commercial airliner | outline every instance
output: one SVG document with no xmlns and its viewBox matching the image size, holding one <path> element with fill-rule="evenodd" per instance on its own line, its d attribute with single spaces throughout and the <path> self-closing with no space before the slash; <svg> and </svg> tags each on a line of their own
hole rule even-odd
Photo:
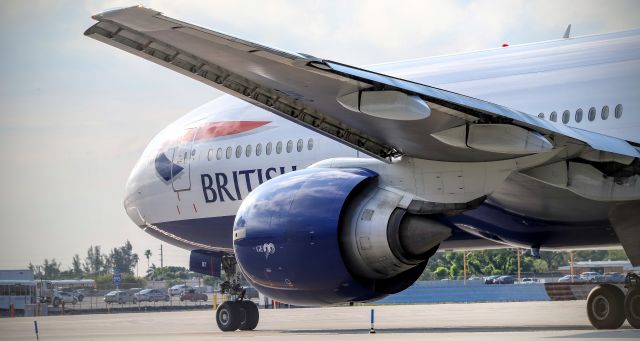
<svg viewBox="0 0 640 341">
<path fill-rule="evenodd" d="M 255 329 L 259 318 L 257 306 L 244 298 L 241 276 L 262 293 L 279 301 L 300 305 L 323 305 L 375 300 L 413 285 L 436 250 L 461 250 L 514 247 L 529 248 L 533 257 L 546 250 L 623 247 L 633 264 L 640 265 L 640 30 L 557 40 L 440 57 L 425 58 L 360 68 L 301 53 L 286 52 L 169 18 L 149 8 L 131 7 L 98 14 L 85 35 L 193 78 L 226 93 L 167 126 L 149 143 L 131 174 L 126 187 L 125 210 L 134 223 L 155 237 L 191 251 L 190 269 L 219 277 L 224 270 L 227 280 L 220 288 L 234 298 L 217 308 L 216 323 L 224 331 Z M 640 287 L 637 275 L 629 274 L 626 289 L 610 284 L 597 285 L 587 300 L 587 315 L 595 328 L 619 328 L 626 319 L 635 328 L 640 327 Z"/>
</svg>

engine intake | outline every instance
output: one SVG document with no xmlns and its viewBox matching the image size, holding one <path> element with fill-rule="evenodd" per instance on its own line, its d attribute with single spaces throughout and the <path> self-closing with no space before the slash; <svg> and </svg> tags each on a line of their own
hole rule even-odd
<svg viewBox="0 0 640 341">
<path fill-rule="evenodd" d="M 373 171 L 358 168 L 342 169 L 311 168 L 285 174 L 264 183 L 254 190 L 240 205 L 234 225 L 234 251 L 241 270 L 249 282 L 266 295 L 280 301 L 302 305 L 313 305 L 372 300 L 403 290 L 415 282 L 423 271 L 429 257 L 434 253 L 439 243 L 451 234 L 449 228 L 430 218 L 409 213 L 398 207 L 403 194 L 377 186 L 378 175 Z"/>
</svg>

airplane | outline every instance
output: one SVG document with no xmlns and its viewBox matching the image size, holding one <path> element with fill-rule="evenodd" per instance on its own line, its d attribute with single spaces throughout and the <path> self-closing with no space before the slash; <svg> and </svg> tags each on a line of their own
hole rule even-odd
<svg viewBox="0 0 640 341">
<path fill-rule="evenodd" d="M 139 6 L 108 11 L 92 17 L 98 21 L 85 35 L 204 83 L 226 93 L 165 127 L 147 146 L 127 181 L 124 208 L 135 224 L 157 238 L 191 251 L 190 270 L 228 278 L 220 287 L 233 298 L 217 307 L 216 323 L 222 331 L 253 330 L 260 319 L 256 304 L 244 299 L 241 276 L 262 293 L 278 301 L 299 305 L 326 305 L 375 300 L 402 291 L 414 283 L 436 251 L 518 247 L 530 249 L 533 257 L 543 250 L 569 250 L 622 247 L 633 264 L 640 265 L 640 114 L 640 30 L 572 38 L 567 31 L 562 39 L 474 52 L 381 64 L 362 68 L 304 54 L 283 51 L 166 17 L 157 11 Z M 627 275 L 626 290 L 611 284 L 596 285 L 587 299 L 587 316 L 596 329 L 616 329 L 626 320 L 636 329 L 640 326 L 640 281 L 636 274 Z"/>
</svg>

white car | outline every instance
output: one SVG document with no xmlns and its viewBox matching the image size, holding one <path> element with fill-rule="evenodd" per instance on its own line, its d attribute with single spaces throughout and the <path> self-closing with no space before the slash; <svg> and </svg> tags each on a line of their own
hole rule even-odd
<svg viewBox="0 0 640 341">
<path fill-rule="evenodd" d="M 180 285 L 175 285 L 171 287 L 168 291 L 171 296 L 177 296 L 181 295 L 186 292 L 190 290 L 194 290 L 194 288 L 185 284 L 178 284 Z"/>
<path fill-rule="evenodd" d="M 67 303 L 76 304 L 78 301 L 77 297 L 68 292 L 60 291 L 55 291 L 52 298 L 52 303 L 54 307 L 55 307 L 59 306 L 63 301 L 66 305 Z"/>
<path fill-rule="evenodd" d="M 599 277 L 600 275 L 600 273 L 596 272 L 584 272 L 580 274 L 580 278 L 588 282 L 595 282 L 598 275 Z"/>
</svg>

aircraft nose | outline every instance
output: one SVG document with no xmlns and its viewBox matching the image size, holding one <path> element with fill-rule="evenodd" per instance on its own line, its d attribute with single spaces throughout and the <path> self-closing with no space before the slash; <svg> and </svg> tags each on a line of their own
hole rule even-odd
<svg viewBox="0 0 640 341">
<path fill-rule="evenodd" d="M 124 207 L 127 214 L 132 221 L 137 225 L 141 227 L 145 226 L 146 222 L 142 214 L 140 205 L 142 197 L 142 187 L 136 171 L 134 170 L 129 177 L 125 189 Z"/>
</svg>

